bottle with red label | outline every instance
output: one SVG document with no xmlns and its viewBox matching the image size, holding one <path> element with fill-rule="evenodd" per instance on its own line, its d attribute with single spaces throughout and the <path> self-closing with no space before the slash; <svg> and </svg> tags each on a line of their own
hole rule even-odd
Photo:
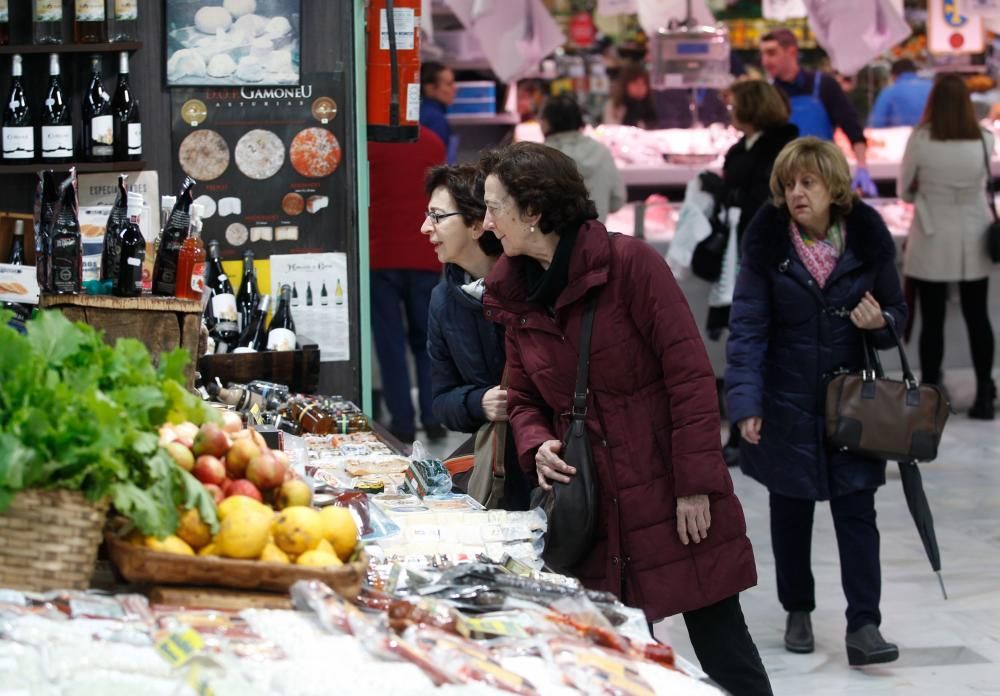
<svg viewBox="0 0 1000 696">
<path fill-rule="evenodd" d="M 184 299 L 201 300 L 205 287 L 206 250 L 201 237 L 202 219 L 202 206 L 198 204 L 193 204 L 191 233 L 181 247 L 178 258 L 178 268 L 176 290 L 176 297 Z"/>
</svg>

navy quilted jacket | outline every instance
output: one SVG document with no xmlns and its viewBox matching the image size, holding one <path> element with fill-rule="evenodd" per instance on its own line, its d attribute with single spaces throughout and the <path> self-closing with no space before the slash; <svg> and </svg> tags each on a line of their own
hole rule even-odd
<svg viewBox="0 0 1000 696">
<path fill-rule="evenodd" d="M 895 264 L 895 248 L 889 232 L 877 211 L 859 201 L 845 220 L 846 248 L 825 286 L 821 289 L 798 257 L 789 237 L 787 212 L 768 203 L 759 211 L 746 231 L 730 321 L 730 335 L 727 348 L 728 366 L 725 377 L 730 417 L 735 422 L 751 417 L 763 417 L 760 445 L 741 444 L 741 464 L 744 472 L 780 495 L 801 499 L 824 500 L 861 490 L 874 489 L 885 482 L 885 462 L 833 450 L 825 444 L 824 412 L 826 386 L 838 369 L 859 370 L 863 364 L 862 335 L 847 316 L 868 290 L 894 318 L 897 328 L 905 325 L 906 309 Z M 888 329 L 872 332 L 875 345 L 882 350 L 895 347 Z"/>
<path fill-rule="evenodd" d="M 432 291 L 429 310 L 428 335 L 428 350 L 432 369 L 433 415 L 451 430 L 472 433 L 487 421 L 481 403 L 484 392 L 500 383 L 505 360 L 504 351 L 504 328 L 485 319 L 482 302 L 461 290 L 465 274 L 461 268 L 447 263 L 443 279 Z"/>
</svg>

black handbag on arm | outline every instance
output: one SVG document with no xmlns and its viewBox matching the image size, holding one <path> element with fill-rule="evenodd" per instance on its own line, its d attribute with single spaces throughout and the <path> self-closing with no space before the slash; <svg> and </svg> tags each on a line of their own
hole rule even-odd
<svg viewBox="0 0 1000 696">
<path fill-rule="evenodd" d="M 542 558 L 550 568 L 565 573 L 577 565 L 593 547 L 598 515 L 598 483 L 591 445 L 586 426 L 590 347 L 596 301 L 592 294 L 586 301 L 582 323 L 576 383 L 569 427 L 564 437 L 560 457 L 576 470 L 569 483 L 551 482 L 552 490 L 546 491 L 539 487 L 532 492 L 531 508 L 542 507 L 548 519 Z"/>
<path fill-rule="evenodd" d="M 987 174 L 986 179 L 987 184 L 986 189 L 989 207 L 992 215 L 993 221 L 987 228 L 987 251 L 993 263 L 1000 263 L 1000 219 L 997 212 L 995 204 L 995 194 L 989 154 L 985 138 L 982 139 L 984 159 Z"/>
</svg>

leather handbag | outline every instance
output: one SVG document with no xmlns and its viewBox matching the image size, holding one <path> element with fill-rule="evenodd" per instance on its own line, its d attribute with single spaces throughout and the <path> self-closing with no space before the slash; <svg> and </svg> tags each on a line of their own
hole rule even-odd
<svg viewBox="0 0 1000 696">
<path fill-rule="evenodd" d="M 937 385 L 919 384 L 914 377 L 890 314 L 883 312 L 899 353 L 903 372 L 903 380 L 888 379 L 885 375 L 875 349 L 862 331 L 865 365 L 861 373 L 846 373 L 836 376 L 827 387 L 825 419 L 826 433 L 829 443 L 842 450 L 884 460 L 907 461 L 930 461 L 936 458 L 940 441 L 949 413 L 949 405 L 943 392 Z"/>
<path fill-rule="evenodd" d="M 1000 219 L 997 212 L 995 204 L 995 194 L 989 154 L 985 138 L 982 141 L 985 165 L 987 174 L 986 179 L 986 188 L 989 207 L 992 215 L 993 221 L 987 228 L 987 252 L 993 263 L 1000 263 Z"/>
<path fill-rule="evenodd" d="M 488 509 L 497 509 L 501 507 L 506 482 L 505 451 L 508 433 L 508 425 L 506 421 L 487 422 L 476 433 L 474 453 L 474 464 L 468 486 L 468 494 Z M 504 390 L 507 386 L 507 372 L 505 367 L 499 386 Z"/>
<path fill-rule="evenodd" d="M 547 565 L 554 570 L 565 573 L 579 564 L 592 549 L 597 529 L 598 509 L 598 484 L 592 449 L 585 422 L 588 410 L 587 400 L 591 338 L 596 299 L 592 296 L 587 299 L 581 327 L 581 334 L 575 391 L 570 415 L 571 421 L 563 440 L 560 456 L 566 463 L 576 469 L 576 474 L 570 477 L 569 483 L 551 482 L 552 490 L 546 491 L 539 487 L 532 492 L 531 508 L 541 507 L 547 515 L 547 528 L 542 556 Z"/>
<path fill-rule="evenodd" d="M 722 179 L 714 174 L 705 172 L 700 175 L 703 190 L 711 194 L 715 202 L 709 217 L 711 232 L 707 237 L 697 244 L 693 251 L 691 261 L 691 270 L 694 275 L 706 281 L 714 283 L 721 277 L 725 255 L 728 247 L 730 232 L 727 209 L 723 203 L 726 194 Z"/>
</svg>

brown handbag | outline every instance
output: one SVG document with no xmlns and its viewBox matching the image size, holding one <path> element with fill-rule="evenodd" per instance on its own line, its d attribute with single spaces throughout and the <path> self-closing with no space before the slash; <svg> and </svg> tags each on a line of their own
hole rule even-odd
<svg viewBox="0 0 1000 696">
<path fill-rule="evenodd" d="M 869 341 L 866 332 L 862 332 L 865 366 L 861 373 L 846 373 L 836 376 L 827 387 L 825 417 L 826 433 L 828 442 L 840 450 L 884 460 L 907 461 L 930 461 L 936 458 L 942 433 L 949 414 L 949 405 L 942 390 L 937 385 L 919 384 L 914 377 L 891 316 L 883 311 L 889 329 L 898 349 L 903 370 L 903 381 L 886 378 L 876 351 Z"/>
<path fill-rule="evenodd" d="M 476 433 L 474 452 L 474 464 L 468 487 L 468 494 L 488 509 L 500 509 L 504 494 L 506 477 L 505 462 L 505 451 L 508 432 L 508 425 L 506 421 L 486 422 Z M 507 371 L 505 366 L 503 371 L 500 386 L 504 390 L 507 386 Z"/>
</svg>

